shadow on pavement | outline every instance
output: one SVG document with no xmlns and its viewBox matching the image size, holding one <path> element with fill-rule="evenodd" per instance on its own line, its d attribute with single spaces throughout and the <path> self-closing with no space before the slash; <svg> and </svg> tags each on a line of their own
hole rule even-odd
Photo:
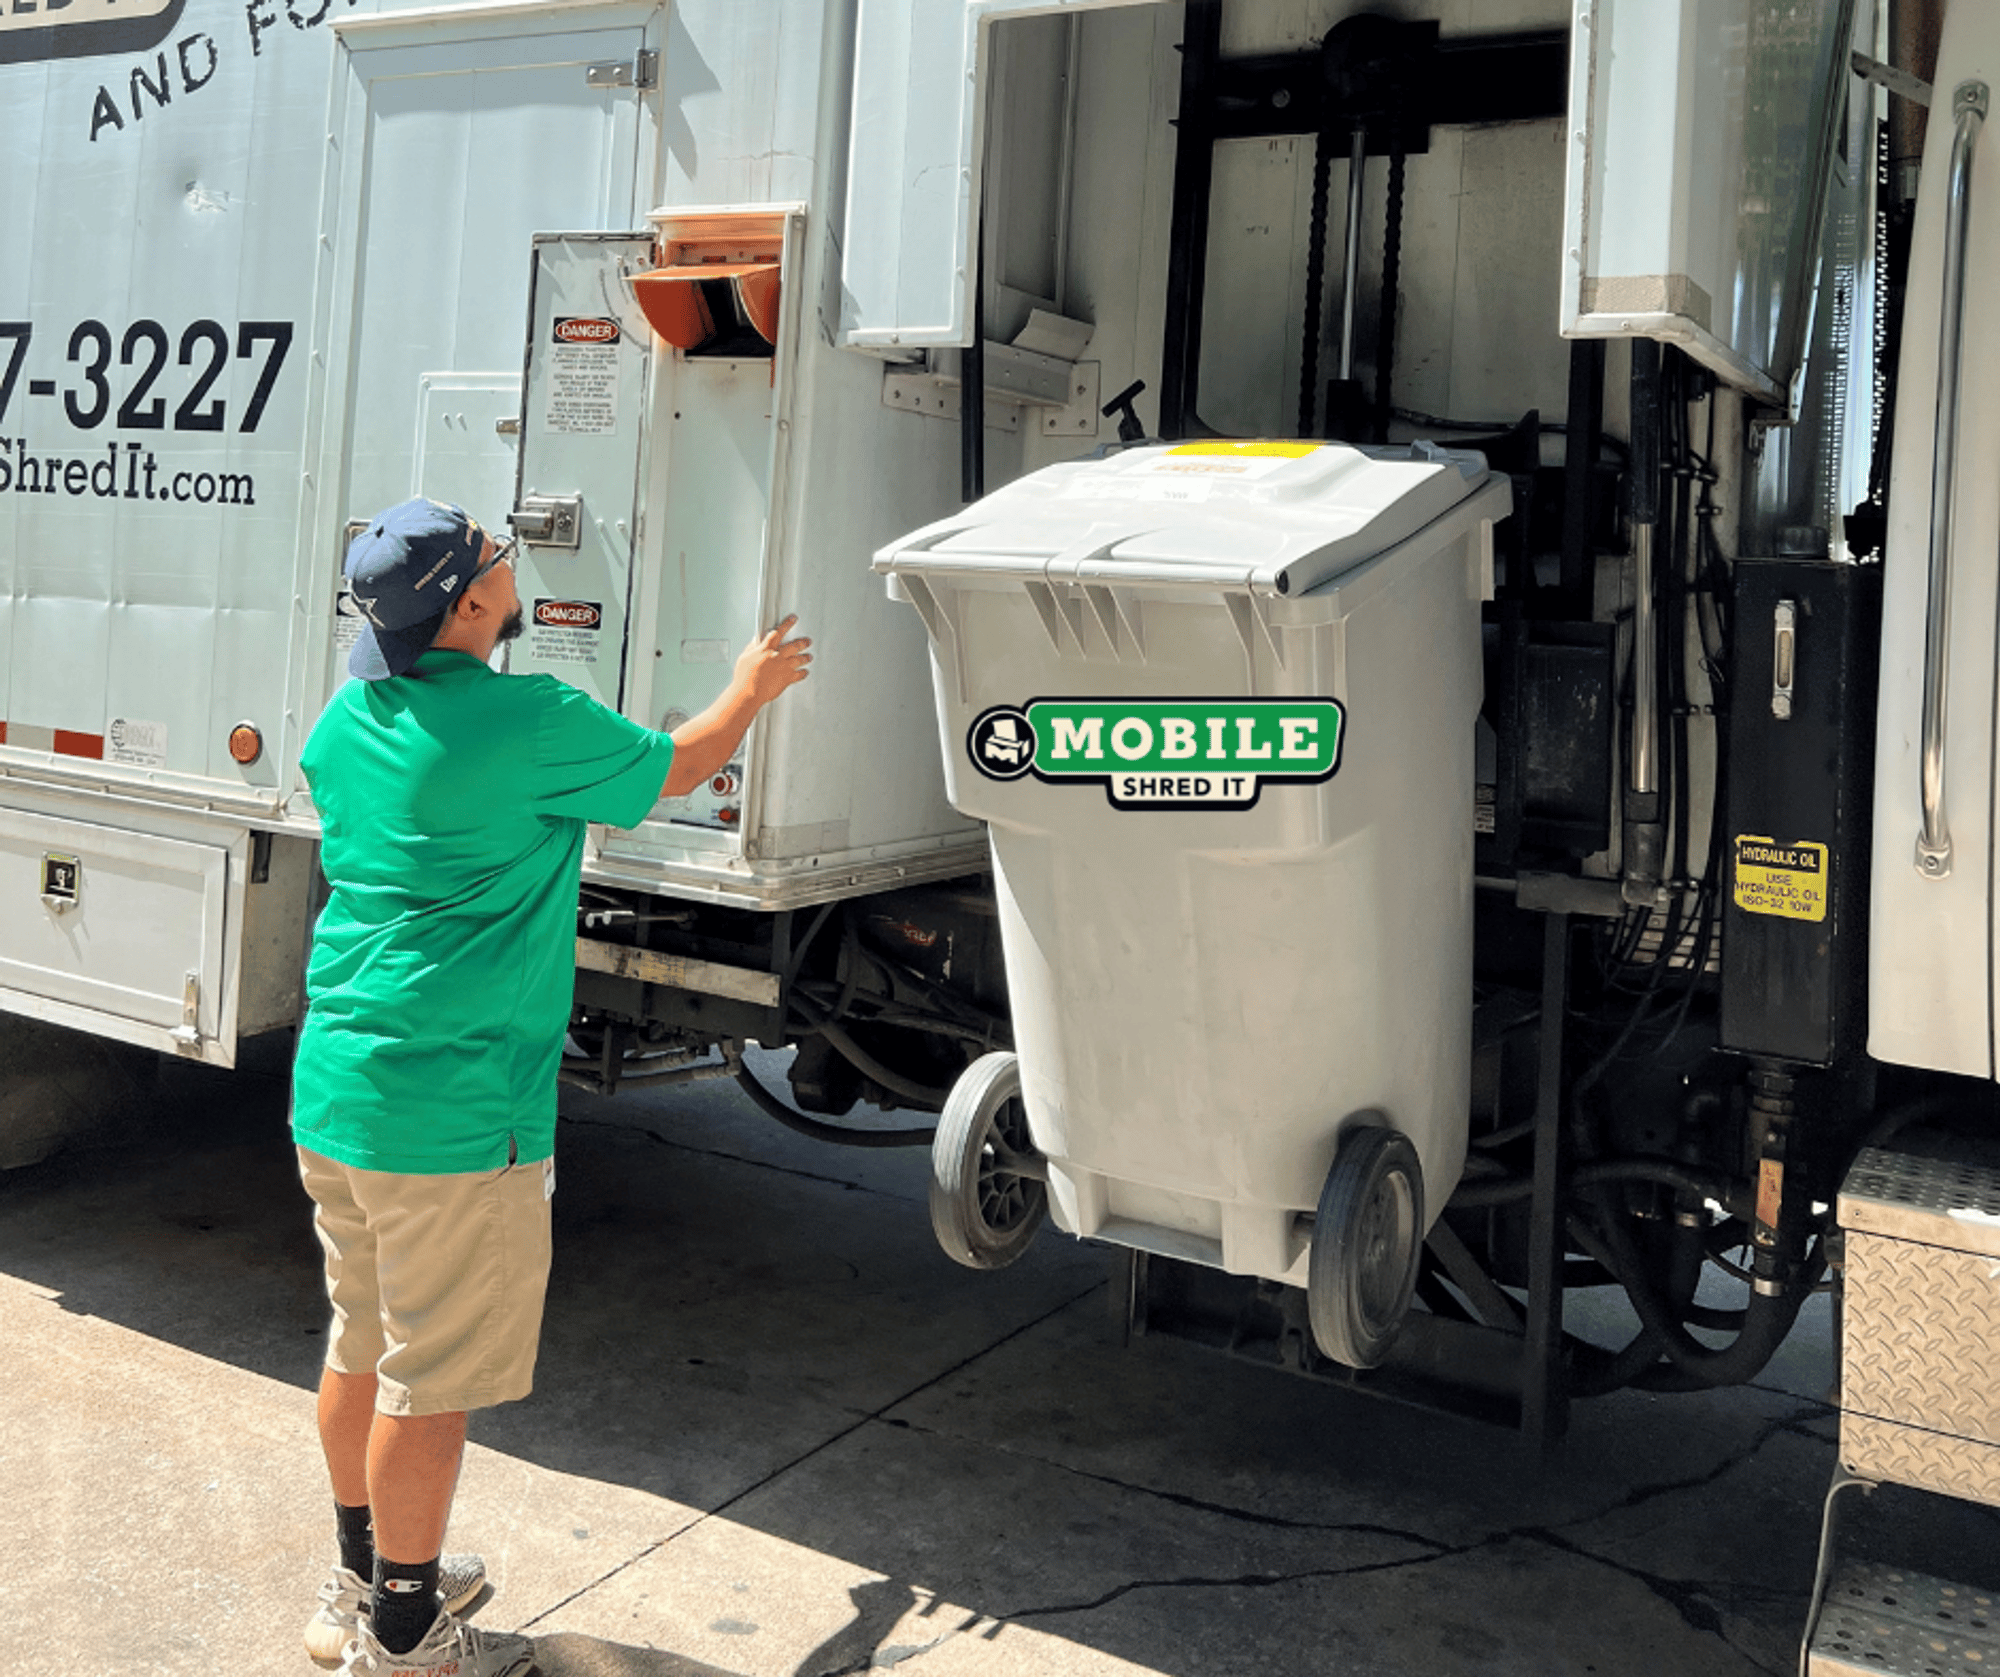
<svg viewBox="0 0 2000 1677">
<path fill-rule="evenodd" d="M 576 1633 L 558 1633 L 535 1639 L 534 1677 L 738 1677 L 735 1673 L 664 1650 L 632 1647 Z"/>
</svg>

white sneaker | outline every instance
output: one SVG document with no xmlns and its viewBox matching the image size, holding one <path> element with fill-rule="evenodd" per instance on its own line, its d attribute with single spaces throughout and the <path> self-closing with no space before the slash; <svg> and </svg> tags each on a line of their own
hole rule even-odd
<svg viewBox="0 0 2000 1677">
<path fill-rule="evenodd" d="M 526 1638 L 506 1633 L 474 1629 L 447 1611 L 442 1611 L 418 1646 L 402 1654 L 392 1654 L 379 1643 L 367 1618 L 360 1620 L 356 1637 L 346 1645 L 340 1677 L 519 1677 L 534 1665 L 533 1644 Z"/>
<path fill-rule="evenodd" d="M 347 1644 L 355 1638 L 360 1621 L 367 1612 L 373 1585 L 346 1567 L 336 1566 L 318 1591 L 320 1605 L 305 1630 L 305 1647 L 311 1659 L 328 1666 L 341 1661 Z M 484 1559 L 476 1554 L 445 1554 L 440 1561 L 439 1595 L 447 1611 L 457 1613 L 477 1597 L 487 1580 Z"/>
</svg>

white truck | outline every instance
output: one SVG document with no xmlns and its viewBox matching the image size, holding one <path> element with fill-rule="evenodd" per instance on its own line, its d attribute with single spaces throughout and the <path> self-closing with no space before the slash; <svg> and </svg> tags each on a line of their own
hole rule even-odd
<svg viewBox="0 0 2000 1677">
<path fill-rule="evenodd" d="M 1126 1325 L 1552 1438 L 1576 1396 L 1750 1379 L 1815 1290 L 1846 1282 L 1847 1470 L 2000 1502 L 1999 1342 L 1975 1286 L 1995 1250 L 1994 628 L 2000 572 L 2000 340 L 1980 304 L 2000 279 L 2000 159 L 1985 113 L 2000 64 L 2000 13 L 1974 0 L 527 0 L 408 6 L 352 0 L 14 0 L 0 32 L 0 679 L 0 995 L 15 1086 L 96 1039 L 228 1067 L 243 1040 L 293 1023 L 316 888 L 314 815 L 296 760 L 354 633 L 340 562 L 353 521 L 417 491 L 514 525 L 531 620 L 510 667 L 551 672 L 656 727 L 700 708 L 752 631 L 796 611 L 825 656 L 710 786 L 586 847 L 569 1080 L 595 1089 L 732 1075 L 774 1116 L 838 1143 L 928 1139 L 835 1122 L 858 1102 L 945 1114 L 932 1215 L 954 1256 L 997 1268 L 1049 1212 L 1048 1121 L 979 1067 L 1016 1046 L 987 835 L 946 796 L 965 746 L 934 714 L 954 659 L 997 656 L 941 593 L 885 588 L 870 559 L 973 544 L 1077 659 L 1143 658 L 1151 605 L 1100 572 L 1063 464 L 1097 453 L 1133 508 L 1208 494 L 1185 458 L 1147 488 L 1114 457 L 1276 439 L 1504 479 L 1511 514 L 1484 524 L 1482 654 L 1440 642 L 1453 691 L 1483 691 L 1460 841 L 1410 848 L 1470 917 L 1471 976 L 1441 1087 L 1467 1090 L 1451 1179 L 1343 1272 L 1388 1331 L 1328 1347 L 1305 1276 L 1326 1208 L 1308 1195 L 1258 1208 L 1277 1260 L 1241 1264 L 1164 1160 L 1121 1219 L 1056 1218 L 1121 1248 Z M 1807 1658 L 1846 1671 L 1909 1625 L 1849 1581 Z M 1283 615 L 1232 581 L 1246 693 L 1284 657 Z M 1637 1325 L 1612 1349 L 1564 1329 L 1565 1290 L 1620 1290 Z M 1366 965 L 1360 944 L 1285 948 L 1264 929 L 1240 960 Z M 796 1047 L 787 1105 L 741 1066 L 750 1041 Z M 1390 541 L 1394 505 L 1345 512 L 1354 542 Z M 1959 1378 L 1923 1364 L 1907 1325 L 1960 1349 Z M 1314 1160 L 1337 1164 L 1348 1113 L 1329 1109 Z M 1392 859 L 1397 835 L 1362 811 L 1345 824 Z M 1370 716 L 1330 654 L 1326 697 Z M 1256 1033 L 1225 982 L 1213 1015 Z"/>
</svg>

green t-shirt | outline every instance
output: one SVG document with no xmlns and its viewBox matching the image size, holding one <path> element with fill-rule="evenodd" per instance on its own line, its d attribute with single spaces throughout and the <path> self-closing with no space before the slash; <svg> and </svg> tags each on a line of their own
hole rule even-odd
<svg viewBox="0 0 2000 1677">
<path fill-rule="evenodd" d="M 580 858 L 586 821 L 636 826 L 660 797 L 674 744 L 548 675 L 502 676 L 466 653 L 431 650 L 403 677 L 343 685 L 313 730 L 300 759 L 323 823 L 322 865 L 333 892 L 317 924 L 307 980 L 308 1010 L 294 1064 L 293 1133 L 300 1146 L 358 1168 L 426 1175 L 490 1169 L 548 1158 L 554 1150 L 557 1068 L 572 1003 Z"/>
</svg>

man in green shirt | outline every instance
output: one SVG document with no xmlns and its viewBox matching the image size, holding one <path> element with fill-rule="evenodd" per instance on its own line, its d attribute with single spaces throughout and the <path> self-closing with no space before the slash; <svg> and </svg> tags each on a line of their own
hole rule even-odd
<svg viewBox="0 0 2000 1677">
<path fill-rule="evenodd" d="M 807 674 L 809 641 L 784 639 L 793 618 L 751 643 L 719 700 L 669 737 L 632 722 L 549 675 L 500 676 L 488 661 L 523 622 L 510 554 L 458 508 L 417 498 L 381 514 L 353 539 L 344 568 L 366 626 L 349 659 L 352 680 L 332 698 L 300 757 L 323 826 L 322 865 L 333 892 L 316 928 L 294 1076 L 293 1131 L 325 1259 L 333 1319 L 317 1414 L 335 1497 L 341 1557 L 306 1635 L 309 1653 L 382 1677 L 515 1677 L 533 1663 L 527 1640 L 464 1626 L 453 1614 L 484 1582 L 478 1558 L 440 1555 L 470 1410 L 526 1396 L 531 1384 L 548 1267 L 558 1060 L 571 1007 L 576 907 L 585 823 L 637 826 L 660 798 L 688 793 L 731 760 L 756 713 Z"/>
</svg>

